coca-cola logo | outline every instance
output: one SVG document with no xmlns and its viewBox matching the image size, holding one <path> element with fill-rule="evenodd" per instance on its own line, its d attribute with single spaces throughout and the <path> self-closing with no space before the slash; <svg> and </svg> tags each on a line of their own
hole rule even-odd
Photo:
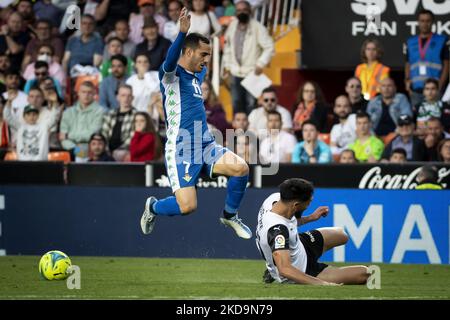
<svg viewBox="0 0 450 320">
<path fill-rule="evenodd" d="M 367 171 L 362 178 L 359 184 L 358 188 L 361 189 L 414 189 L 417 185 L 416 178 L 422 167 L 417 168 L 408 174 L 382 174 L 382 167 L 376 166 Z M 442 182 L 444 178 L 450 175 L 450 168 L 448 169 L 443 167 L 438 170 L 439 178 L 438 182 L 441 183 L 444 188 L 446 188 L 447 184 Z"/>
</svg>

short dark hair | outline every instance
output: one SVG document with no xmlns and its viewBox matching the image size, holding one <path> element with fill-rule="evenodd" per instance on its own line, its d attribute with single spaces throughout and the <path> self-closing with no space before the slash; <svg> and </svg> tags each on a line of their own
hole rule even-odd
<svg viewBox="0 0 450 320">
<path fill-rule="evenodd" d="M 123 46 L 123 42 L 120 38 L 116 37 L 112 37 L 108 39 L 107 43 L 108 45 L 113 41 L 119 41 Z"/>
<path fill-rule="evenodd" d="M 302 202 L 306 202 L 312 198 L 314 191 L 314 187 L 312 183 L 304 179 L 298 178 L 292 178 L 286 180 L 282 183 L 281 183 L 279 187 L 280 191 L 280 196 L 281 200 L 287 202 L 297 200 Z"/>
<path fill-rule="evenodd" d="M 269 115 L 275 115 L 279 117 L 279 118 L 281 122 L 282 118 L 281 113 L 275 110 L 270 110 L 272 111 L 268 111 L 267 113 L 267 117 L 268 119 Z"/>
<path fill-rule="evenodd" d="M 316 130 L 318 130 L 318 126 L 316 122 L 310 119 L 309 119 L 305 121 L 304 121 L 301 127 L 303 131 L 304 126 L 306 125 L 310 125 L 314 126 Z"/>
<path fill-rule="evenodd" d="M 426 85 L 430 83 L 434 84 L 438 89 L 439 87 L 439 81 L 436 79 L 432 78 L 428 78 L 425 82 L 425 86 Z"/>
<path fill-rule="evenodd" d="M 191 48 L 191 49 L 195 50 L 199 47 L 199 43 L 201 42 L 209 45 L 210 44 L 210 40 L 208 38 L 201 34 L 197 33 L 191 33 L 186 36 L 186 37 L 183 44 L 182 53 L 184 54 L 187 48 Z"/>
<path fill-rule="evenodd" d="M 37 69 L 44 68 L 45 66 L 45 68 L 49 69 L 49 66 L 47 62 L 45 61 L 41 61 L 39 60 L 34 63 L 34 67 L 35 71 Z"/>
<path fill-rule="evenodd" d="M 103 142 L 106 146 L 107 142 L 107 141 L 105 137 L 102 133 L 98 132 L 94 133 L 90 136 L 89 143 L 93 140 L 99 140 L 103 141 Z"/>
<path fill-rule="evenodd" d="M 356 119 L 365 118 L 367 118 L 370 122 L 371 120 L 370 116 L 367 112 L 360 110 L 356 113 Z"/>
<path fill-rule="evenodd" d="M 418 175 L 419 176 L 420 176 L 422 180 L 421 183 L 438 183 L 439 176 L 437 168 L 435 166 L 427 165 L 422 167 Z"/>
<path fill-rule="evenodd" d="M 42 24 L 47 24 L 47 26 L 51 28 L 52 26 L 52 22 L 50 20 L 42 18 L 43 19 L 38 19 L 35 23 L 36 28 L 38 25 L 44 23 Z"/>
<path fill-rule="evenodd" d="M 276 95 L 276 91 L 274 87 L 272 86 L 270 86 L 264 89 L 263 90 L 261 94 L 262 96 L 265 93 L 275 93 Z"/>
<path fill-rule="evenodd" d="M 432 11 L 426 9 L 422 9 L 422 11 L 421 9 L 417 15 L 417 17 L 418 19 L 420 15 L 427 14 L 431 16 L 433 21 L 434 21 L 435 17 Z"/>
<path fill-rule="evenodd" d="M 126 67 L 128 63 L 127 59 L 124 55 L 120 54 L 117 54 L 111 57 L 111 64 L 113 60 L 117 60 L 119 61 Z"/>
<path fill-rule="evenodd" d="M 9 68 L 5 73 L 5 79 L 8 76 L 14 75 L 19 77 L 19 78 L 21 77 L 21 73 L 17 70 L 13 68 Z"/>
<path fill-rule="evenodd" d="M 407 156 L 407 153 L 405 149 L 403 148 L 396 148 L 392 150 L 391 155 L 391 156 L 396 153 L 401 154 L 405 157 L 406 160 Z"/>
</svg>

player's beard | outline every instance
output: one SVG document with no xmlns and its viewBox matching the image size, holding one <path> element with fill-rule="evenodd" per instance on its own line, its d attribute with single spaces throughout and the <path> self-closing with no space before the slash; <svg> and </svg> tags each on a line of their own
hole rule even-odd
<svg viewBox="0 0 450 320">
<path fill-rule="evenodd" d="M 294 217 L 295 215 L 296 219 L 300 219 L 302 217 L 304 210 L 299 211 L 295 212 Z"/>
</svg>

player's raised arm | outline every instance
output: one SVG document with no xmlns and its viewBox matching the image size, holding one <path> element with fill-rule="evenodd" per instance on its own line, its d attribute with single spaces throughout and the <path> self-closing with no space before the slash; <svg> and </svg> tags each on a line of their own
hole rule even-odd
<svg viewBox="0 0 450 320">
<path fill-rule="evenodd" d="M 311 215 L 304 217 L 299 218 L 301 219 L 297 219 L 299 225 L 303 225 L 307 223 L 319 220 L 321 217 L 325 217 L 328 215 L 329 211 L 329 207 L 325 206 L 319 206 Z"/>
<path fill-rule="evenodd" d="M 163 65 L 163 72 L 170 72 L 174 71 L 177 65 L 180 54 L 182 50 L 183 43 L 187 33 L 190 27 L 190 15 L 185 7 L 181 12 L 179 20 L 180 24 L 180 31 L 177 37 L 169 49 L 167 55 L 166 59 Z"/>
</svg>

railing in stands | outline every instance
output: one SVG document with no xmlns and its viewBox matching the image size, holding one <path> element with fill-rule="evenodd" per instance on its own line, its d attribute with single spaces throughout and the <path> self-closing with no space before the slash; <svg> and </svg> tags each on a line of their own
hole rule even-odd
<svg viewBox="0 0 450 320">
<path fill-rule="evenodd" d="M 300 14 L 301 0 L 265 0 L 261 5 L 254 9 L 253 17 L 268 28 L 269 34 L 271 34 L 275 41 L 283 37 L 294 28 L 298 28 L 300 23 Z M 220 35 L 215 34 L 212 38 L 213 49 L 211 81 L 214 92 L 219 96 L 220 82 L 222 73 L 220 61 Z"/>
<path fill-rule="evenodd" d="M 301 0 L 266 0 L 261 6 L 257 7 L 254 13 L 254 17 L 261 23 L 267 26 L 269 32 L 274 38 L 276 40 L 282 37 L 291 30 L 299 26 L 300 18 L 300 12 Z"/>
</svg>

